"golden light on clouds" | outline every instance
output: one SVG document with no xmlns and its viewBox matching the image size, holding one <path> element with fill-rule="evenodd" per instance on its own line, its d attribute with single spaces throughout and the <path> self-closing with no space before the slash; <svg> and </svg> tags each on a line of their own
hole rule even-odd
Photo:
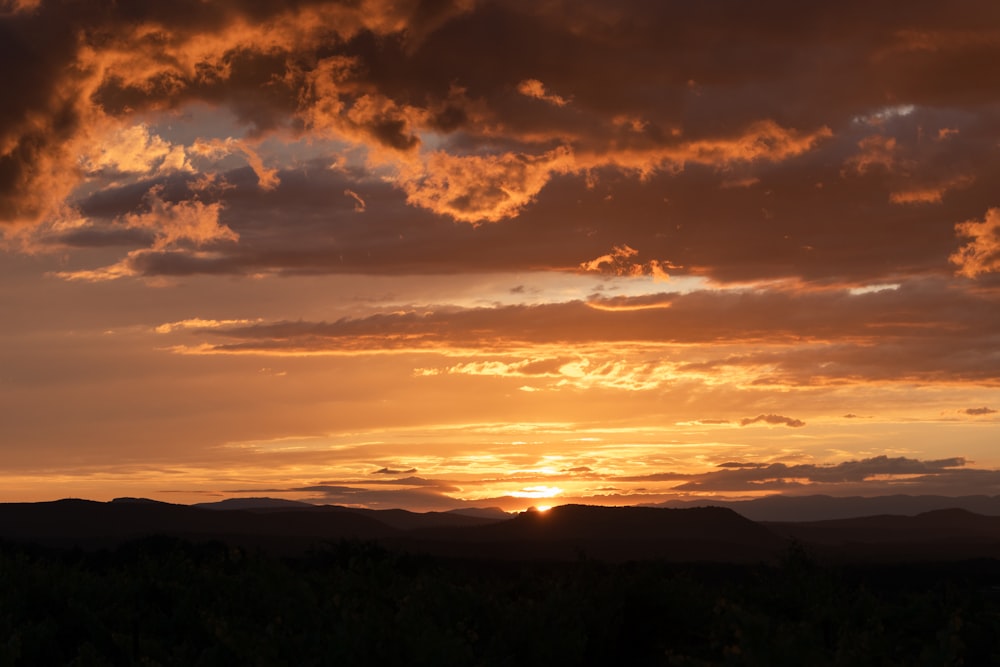
<svg viewBox="0 0 1000 667">
<path fill-rule="evenodd" d="M 181 501 L 255 494 L 361 506 L 444 510 L 473 503 L 522 510 L 538 501 L 616 504 L 763 494 L 1000 493 L 995 443 L 1000 411 L 1000 212 L 995 68 L 998 30 L 986 3 L 946 13 L 930 2 L 899 12 L 867 5 L 787 7 L 721 11 L 698 3 L 398 3 L 147 3 L 141 7 L 21 0 L 0 5 L 0 31 L 12 97 L 0 112 L 0 457 L 2 500 L 131 495 Z"/>
</svg>

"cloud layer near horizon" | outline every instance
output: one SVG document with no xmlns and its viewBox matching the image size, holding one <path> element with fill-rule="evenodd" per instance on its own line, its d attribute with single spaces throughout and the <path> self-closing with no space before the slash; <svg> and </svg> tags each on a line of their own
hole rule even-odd
<svg viewBox="0 0 1000 667">
<path fill-rule="evenodd" d="M 567 493 L 545 501 L 561 504 L 576 502 L 592 502 L 595 496 L 612 504 L 660 503 L 664 498 L 696 498 L 711 494 L 739 497 L 757 497 L 763 493 L 788 493 L 794 495 L 868 496 L 883 495 L 938 495 L 951 496 L 974 495 L 992 496 L 1000 494 L 1000 472 L 972 467 L 962 458 L 926 461 L 904 457 L 882 456 L 824 465 L 771 463 L 725 462 L 704 473 L 662 472 L 639 476 L 601 476 L 603 490 L 579 486 L 580 481 L 589 480 L 592 488 L 597 477 L 589 468 L 565 469 L 545 475 L 522 474 L 505 482 L 512 495 L 488 496 L 499 480 L 469 481 L 443 480 L 435 481 L 413 476 L 393 479 L 353 479 L 329 480 L 294 488 L 257 488 L 229 489 L 234 494 L 275 494 L 294 493 L 311 503 L 355 506 L 360 505 L 376 508 L 417 507 L 425 511 L 458 509 L 473 504 L 480 507 L 498 507 L 509 511 L 523 507 L 526 498 L 532 499 L 532 491 L 554 485 L 565 486 Z M 475 500 L 455 499 L 455 493 Z"/>
</svg>

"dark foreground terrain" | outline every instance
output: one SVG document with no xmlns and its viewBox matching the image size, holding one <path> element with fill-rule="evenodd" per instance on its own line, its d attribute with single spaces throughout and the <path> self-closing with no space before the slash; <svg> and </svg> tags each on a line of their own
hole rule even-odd
<svg viewBox="0 0 1000 667">
<path fill-rule="evenodd" d="M 280 557 L 215 542 L 198 544 L 174 537 L 144 538 L 109 550 L 88 551 L 7 545 L 0 550 L 0 664 L 11 665 L 637 665 L 1000 665 L 1000 565 L 993 559 L 947 564 L 874 565 L 819 565 L 798 547 L 790 547 L 781 561 L 769 564 L 682 564 L 653 560 L 617 564 L 584 559 L 563 563 L 463 560 L 408 554 L 365 542 L 340 542 L 298 557 Z"/>
<path fill-rule="evenodd" d="M 512 517 L 491 512 L 426 514 L 289 506 L 199 508 L 130 500 L 112 503 L 77 501 L 0 506 L 0 665 L 851 665 L 1000 665 L 1000 518 L 957 510 L 803 523 L 756 523 L 724 508 L 685 509 L 564 507 Z"/>
</svg>

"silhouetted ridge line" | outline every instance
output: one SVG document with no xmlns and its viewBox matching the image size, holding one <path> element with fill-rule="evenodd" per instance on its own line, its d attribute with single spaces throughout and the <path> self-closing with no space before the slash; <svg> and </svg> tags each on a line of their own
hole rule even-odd
<svg viewBox="0 0 1000 667">
<path fill-rule="evenodd" d="M 373 519 L 351 513 L 327 514 L 304 511 L 261 513 L 239 510 L 211 511 L 194 507 L 166 503 L 122 502 L 103 503 L 85 500 L 66 499 L 52 502 L 0 504 L 0 537 L 10 540 L 36 542 L 61 546 L 99 547 L 115 545 L 127 540 L 153 535 L 165 535 L 202 539 L 229 539 L 254 545 L 280 547 L 285 540 L 302 543 L 341 538 L 375 539 L 392 534 L 393 530 L 384 524 Z"/>
<path fill-rule="evenodd" d="M 741 501 L 712 500 L 710 504 L 729 508 L 754 521 L 813 521 L 854 518 L 878 515 L 900 515 L 913 516 L 930 511 L 952 509 L 962 509 L 981 515 L 1000 516 L 1000 496 L 975 495 L 955 497 L 928 495 L 912 495 L 896 494 L 887 496 L 865 497 L 860 496 L 840 497 L 825 495 L 792 496 L 786 495 L 775 495 Z M 705 500 L 685 501 L 675 500 L 648 506 L 675 508 L 688 508 L 706 505 Z"/>
<path fill-rule="evenodd" d="M 534 511 L 525 512 L 507 521 L 460 530 L 430 529 L 409 533 L 405 546 L 434 553 L 507 560 L 516 559 L 573 560 L 583 556 L 615 561 L 642 559 L 755 561 L 769 558 L 785 547 L 785 541 L 768 530 L 727 509 L 714 507 L 679 510 L 656 508 L 565 505 L 544 512 Z"/>
<path fill-rule="evenodd" d="M 73 499 L 48 502 L 0 504 L 0 540 L 64 547 L 100 548 L 155 535 L 203 541 L 214 540 L 289 554 L 302 554 L 312 547 L 345 539 L 380 542 L 386 547 L 439 556 L 493 560 L 578 560 L 581 556 L 611 561 L 644 560 L 753 562 L 778 558 L 793 538 L 821 557 L 853 560 L 956 560 L 972 558 L 1000 558 L 1000 517 L 982 515 L 958 508 L 933 510 L 913 516 L 884 515 L 810 522 L 753 522 L 730 509 L 713 506 L 684 509 L 566 505 L 543 512 L 527 512 L 502 520 L 445 513 L 418 513 L 401 510 L 372 510 L 334 506 L 276 507 L 242 510 L 211 509 L 136 499 L 120 499 L 107 503 Z"/>
<path fill-rule="evenodd" d="M 316 505 L 286 499 L 262 497 L 250 497 L 248 498 L 230 498 L 220 501 L 196 503 L 191 507 L 215 510 L 235 510 L 276 509 L 288 509 L 292 508 L 307 509 L 314 508 Z"/>
</svg>

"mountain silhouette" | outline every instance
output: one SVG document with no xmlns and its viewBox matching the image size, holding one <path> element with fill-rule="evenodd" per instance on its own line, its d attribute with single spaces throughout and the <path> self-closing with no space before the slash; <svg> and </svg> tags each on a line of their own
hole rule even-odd
<svg viewBox="0 0 1000 667">
<path fill-rule="evenodd" d="M 571 559 L 583 556 L 612 560 L 655 558 L 674 560 L 707 560 L 750 561 L 764 559 L 782 549 L 784 541 L 768 529 L 724 508 L 707 507 L 678 510 L 638 507 L 611 507 L 576 505 L 564 505 L 545 511 L 527 511 L 505 521 L 461 530 L 449 529 L 427 529 L 412 532 L 404 543 L 417 550 L 498 559 Z"/>
<path fill-rule="evenodd" d="M 191 506 L 204 509 L 223 510 L 304 509 L 308 509 L 315 506 L 308 503 L 278 498 L 260 497 L 242 497 L 240 498 L 229 498 L 221 501 L 197 503 Z"/>
<path fill-rule="evenodd" d="M 916 516 L 885 515 L 811 522 L 768 522 L 764 524 L 777 534 L 808 544 L 833 557 L 949 560 L 973 558 L 1000 558 L 1000 517 L 979 515 L 960 508 L 952 508 L 923 513 Z"/>
<path fill-rule="evenodd" d="M 982 515 L 1000 516 L 1000 496 L 973 495 L 958 497 L 895 494 L 886 496 L 864 497 L 859 496 L 839 497 L 824 495 L 793 496 L 787 495 L 774 495 L 740 501 L 711 500 L 712 505 L 729 508 L 754 521 L 764 521 L 799 522 L 854 518 L 879 515 L 899 515 L 912 516 L 936 510 L 963 509 Z M 705 505 L 705 500 L 684 501 L 675 500 L 648 506 L 675 508 L 685 508 Z"/>
<path fill-rule="evenodd" d="M 58 546 L 103 547 L 116 545 L 128 540 L 151 535 L 167 535 L 197 539 L 219 539 L 282 551 L 305 548 L 310 542 L 344 538 L 375 539 L 389 535 L 394 531 L 382 522 L 353 513 L 323 514 L 310 511 L 279 511 L 263 513 L 240 510 L 213 511 L 196 507 L 157 502 L 122 501 L 106 503 L 75 499 L 65 499 L 53 502 L 0 504 L 0 538 Z"/>
<path fill-rule="evenodd" d="M 250 501 L 191 507 L 137 498 L 121 498 L 108 503 L 71 499 L 48 502 L 0 504 L 0 540 L 89 549 L 111 547 L 142 537 L 162 535 L 200 541 L 215 540 L 291 555 L 303 553 L 312 547 L 344 539 L 372 541 L 411 552 L 450 557 L 496 560 L 575 560 L 582 557 L 613 561 L 652 559 L 683 561 L 755 562 L 780 557 L 793 539 L 823 557 L 853 560 L 951 560 L 967 558 L 1000 558 L 1000 516 L 986 516 L 958 508 L 941 509 L 910 516 L 884 514 L 858 518 L 803 522 L 755 522 L 725 507 L 666 508 L 565 505 L 546 511 L 530 511 L 500 519 L 496 513 L 474 516 L 450 512 L 415 513 L 403 510 L 379 510 Z"/>
</svg>

